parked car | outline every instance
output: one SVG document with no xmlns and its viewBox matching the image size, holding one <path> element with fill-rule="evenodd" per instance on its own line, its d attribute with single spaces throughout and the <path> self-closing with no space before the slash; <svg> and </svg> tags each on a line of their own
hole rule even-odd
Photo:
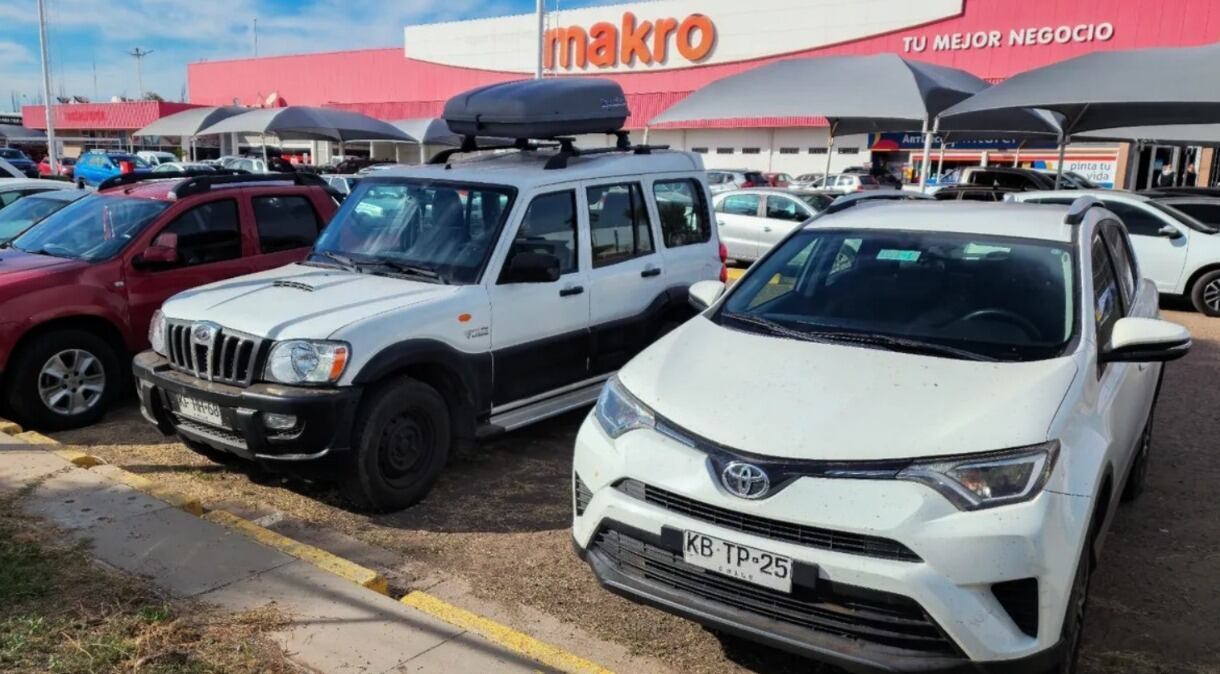
<svg viewBox="0 0 1220 674">
<path fill-rule="evenodd" d="M 335 208 L 320 181 L 262 180 L 252 176 L 221 176 L 154 180 L 148 175 L 124 175 L 115 188 L 88 194 L 38 222 L 0 253 L 0 389 L 9 416 L 24 425 L 45 430 L 83 426 L 99 419 L 124 385 L 128 355 L 146 347 L 150 318 L 164 300 L 177 292 L 208 283 L 301 260 Z"/>
<path fill-rule="evenodd" d="M 826 190 L 834 190 L 842 192 L 851 192 L 883 189 L 881 185 L 875 177 L 865 174 L 831 174 L 813 182 L 813 189 Z"/>
<path fill-rule="evenodd" d="M 359 183 L 365 176 L 350 174 L 323 174 L 321 177 L 337 192 L 345 197 L 350 194 Z"/>
<path fill-rule="evenodd" d="M 874 178 L 878 183 L 884 187 L 901 188 L 903 184 L 902 180 L 891 174 L 888 170 L 880 169 L 872 169 L 861 166 L 856 166 L 844 169 L 843 173 L 857 175 L 868 175 Z"/>
<path fill-rule="evenodd" d="M 991 202 L 1004 201 L 1008 195 L 1023 191 L 1021 188 L 1007 187 L 997 187 L 982 185 L 960 184 L 943 186 L 931 194 L 934 198 L 941 201 L 978 201 Z"/>
<path fill-rule="evenodd" d="M 1070 203 L 1077 195 L 1086 194 L 1099 200 L 1125 224 L 1143 275 L 1152 280 L 1160 294 L 1188 297 L 1197 310 L 1209 316 L 1220 316 L 1220 236 L 1215 228 L 1200 221 L 1180 210 L 1168 207 L 1146 196 L 1115 190 L 1083 190 L 1067 193 L 1051 191 L 1017 193 L 1010 197 L 1019 202 L 1050 204 Z"/>
<path fill-rule="evenodd" d="M 1138 194 L 1155 198 L 1167 196 L 1188 196 L 1211 197 L 1220 197 L 1220 187 L 1188 186 L 1181 186 L 1179 187 L 1160 187 L 1138 191 Z"/>
<path fill-rule="evenodd" d="M 0 158 L 6 161 L 23 175 L 28 178 L 35 179 L 39 177 L 39 173 L 37 165 L 20 149 L 9 147 L 0 147 Z"/>
<path fill-rule="evenodd" d="M 698 155 L 655 148 L 649 155 L 617 152 L 589 155 L 563 168 L 560 152 L 510 153 L 467 161 L 389 169 L 360 180 L 305 262 L 216 284 L 171 298 L 153 324 L 153 350 L 137 356 L 135 366 L 143 409 L 164 433 L 175 433 L 191 447 L 211 449 L 336 480 L 351 504 L 370 510 L 398 510 L 422 499 L 442 470 L 454 441 L 517 428 L 594 402 L 603 380 L 652 340 L 691 315 L 685 291 L 694 282 L 723 276 L 723 259 L 714 228 L 704 170 Z"/>
<path fill-rule="evenodd" d="M 60 181 L 40 179 L 14 178 L 0 178 L 0 211 L 29 196 L 46 192 L 73 188 L 71 184 Z"/>
<path fill-rule="evenodd" d="M 763 174 L 767 181 L 767 184 L 772 187 L 788 187 L 794 178 L 789 173 L 775 172 L 769 172 Z"/>
<path fill-rule="evenodd" d="M 9 242 L 51 214 L 86 194 L 86 190 L 66 189 L 46 190 L 34 193 L 21 199 L 10 206 L 0 209 L 0 248 L 7 247 Z M 4 268 L 0 266 L 0 274 Z"/>
<path fill-rule="evenodd" d="M 171 152 L 163 151 L 139 151 L 135 154 L 152 168 L 162 164 L 177 162 L 179 161 L 179 157 Z"/>
<path fill-rule="evenodd" d="M 836 197 L 824 212 L 831 213 L 862 205 L 868 205 L 899 201 L 932 201 L 933 197 L 923 193 L 900 190 L 873 190 L 848 193 Z"/>
<path fill-rule="evenodd" d="M 617 593 L 724 632 L 859 671 L 1074 671 L 1090 582 L 1118 502 L 1135 499 L 1145 487 L 1161 363 L 1183 356 L 1192 344 L 1187 330 L 1158 318 L 1156 288 L 1142 277 L 1117 217 L 1086 199 L 1068 208 L 1039 208 L 1021 204 L 895 204 L 847 210 L 808 224 L 753 266 L 730 290 L 714 280 L 691 286 L 691 301 L 707 309 L 631 360 L 608 384 L 577 435 L 573 464 L 573 537 L 578 551 L 604 585 Z"/>
<path fill-rule="evenodd" d="M 713 199 L 719 238 L 726 247 L 728 258 L 741 262 L 749 262 L 757 259 L 796 227 L 824 210 L 833 200 L 832 196 L 819 192 L 807 191 L 797 192 L 766 188 L 739 190 L 717 194 Z"/>
<path fill-rule="evenodd" d="M 353 174 L 364 169 L 381 166 L 393 165 L 394 162 L 383 160 L 378 160 L 363 158 L 350 158 L 342 161 L 334 166 L 334 172 L 341 174 Z"/>
<path fill-rule="evenodd" d="M 806 173 L 798 176 L 790 181 L 788 187 L 792 189 L 812 189 L 815 183 L 824 176 L 820 173 Z"/>
<path fill-rule="evenodd" d="M 166 162 L 156 165 L 153 169 L 153 173 L 171 173 L 194 172 L 216 172 L 219 167 L 199 162 L 175 162 Z"/>
<path fill-rule="evenodd" d="M 1020 168 L 1004 167 L 977 167 L 973 166 L 961 169 L 957 181 L 957 185 L 975 185 L 989 187 L 1007 188 L 1021 190 L 1051 190 L 1055 188 L 1054 174 L 1048 175 L 1036 170 Z M 1064 188 L 1072 186 L 1065 184 Z"/>
<path fill-rule="evenodd" d="M 1158 203 L 1175 211 L 1181 212 L 1213 229 L 1220 229 L 1220 198 L 1201 196 L 1153 196 L 1152 198 Z"/>
<path fill-rule="evenodd" d="M 60 157 L 58 160 L 58 175 L 68 178 L 72 178 L 74 174 L 74 166 L 77 159 L 70 157 Z M 44 178 L 51 177 L 52 173 L 49 158 L 45 157 L 37 164 L 39 176 Z"/>
<path fill-rule="evenodd" d="M 707 180 L 712 194 L 716 194 L 737 189 L 742 189 L 754 187 L 763 187 L 769 185 L 766 177 L 760 172 L 741 169 L 719 169 L 707 171 Z"/>
<path fill-rule="evenodd" d="M 1101 185 L 1096 183 L 1073 171 L 1064 171 L 1061 176 L 1061 189 L 1106 189 Z M 1056 175 L 1056 171 L 1052 169 L 1034 169 L 1038 172 L 1048 177 L 1053 185 Z"/>
<path fill-rule="evenodd" d="M 146 162 L 135 155 L 125 152 L 97 150 L 91 150 L 80 155 L 74 170 L 74 181 L 78 187 L 96 187 L 106 180 L 115 176 L 131 173 L 138 174 L 145 174 L 152 170 Z"/>
</svg>

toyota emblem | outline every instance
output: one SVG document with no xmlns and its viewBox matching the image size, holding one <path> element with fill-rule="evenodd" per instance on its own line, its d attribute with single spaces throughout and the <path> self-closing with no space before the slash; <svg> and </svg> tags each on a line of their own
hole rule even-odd
<svg viewBox="0 0 1220 674">
<path fill-rule="evenodd" d="M 768 494 L 770 487 L 769 479 L 765 471 L 760 467 L 747 463 L 732 461 L 721 472 L 721 481 L 726 490 L 736 496 L 746 499 L 757 499 L 762 498 Z"/>
<path fill-rule="evenodd" d="M 220 329 L 219 325 L 209 322 L 198 322 L 194 324 L 191 332 L 192 340 L 195 344 L 210 346 L 215 339 Z"/>
</svg>

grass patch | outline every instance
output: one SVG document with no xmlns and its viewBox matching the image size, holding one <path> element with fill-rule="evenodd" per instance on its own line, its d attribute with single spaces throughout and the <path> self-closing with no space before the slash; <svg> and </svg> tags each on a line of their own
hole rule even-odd
<svg viewBox="0 0 1220 674">
<path fill-rule="evenodd" d="M 141 581 L 121 573 L 100 568 L 89 558 L 86 548 L 37 520 L 22 515 L 14 505 L 20 496 L 0 497 L 0 672 L 20 674 L 112 674 L 137 672 L 143 674 L 276 674 L 300 671 L 265 634 L 286 625 L 286 619 L 270 608 L 235 615 L 223 614 L 189 602 L 176 602 Z"/>
</svg>

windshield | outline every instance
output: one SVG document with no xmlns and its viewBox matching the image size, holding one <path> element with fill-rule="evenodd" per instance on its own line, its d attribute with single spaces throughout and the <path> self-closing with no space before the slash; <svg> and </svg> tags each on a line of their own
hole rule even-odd
<svg viewBox="0 0 1220 674">
<path fill-rule="evenodd" d="M 385 272 L 377 263 L 394 265 L 389 271 L 421 276 L 430 275 L 445 283 L 468 284 L 477 282 L 512 203 L 515 192 L 511 187 L 396 178 L 368 178 L 358 184 L 316 243 L 311 261 L 323 262 L 346 258 L 354 263 L 358 271 Z"/>
<path fill-rule="evenodd" d="M 946 233 L 881 230 L 830 230 L 806 229 L 786 241 L 736 286 L 714 319 L 727 327 L 782 337 L 844 343 L 966 359 L 1026 361 L 1060 356 L 1073 337 L 1075 324 L 1073 255 L 1068 245 L 1046 241 Z"/>
<path fill-rule="evenodd" d="M 16 202 L 0 211 L 0 243 L 7 241 L 19 235 L 32 225 L 69 204 L 71 200 L 33 195 L 22 199 Z"/>
<path fill-rule="evenodd" d="M 25 159 L 26 157 L 22 151 L 10 148 L 0 148 L 0 157 L 7 159 Z"/>
<path fill-rule="evenodd" d="M 795 195 L 817 212 L 821 212 L 834 201 L 834 197 L 829 196 L 825 194 L 815 193 L 803 194 Z"/>
<path fill-rule="evenodd" d="M 111 196 L 91 195 L 82 198 L 45 218 L 13 241 L 13 247 L 26 252 L 90 261 L 106 259 L 115 255 L 161 213 L 169 207 L 170 202 L 164 201 Z"/>
</svg>

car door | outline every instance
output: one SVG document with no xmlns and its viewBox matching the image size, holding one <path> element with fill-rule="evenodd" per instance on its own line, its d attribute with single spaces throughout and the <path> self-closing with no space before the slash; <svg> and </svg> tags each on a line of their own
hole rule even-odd
<svg viewBox="0 0 1220 674">
<path fill-rule="evenodd" d="M 130 319 L 133 328 L 143 334 L 153 313 L 171 296 L 179 292 L 208 283 L 240 275 L 252 271 L 248 257 L 255 252 L 243 234 L 237 193 L 228 192 L 225 196 L 194 204 L 170 217 L 167 223 L 164 217 L 153 225 L 153 235 L 144 239 L 152 245 L 175 246 L 178 254 L 178 262 L 150 264 L 143 263 L 138 254 L 132 257 L 125 272 Z"/>
<path fill-rule="evenodd" d="M 589 230 L 590 268 L 589 272 L 591 349 L 590 375 L 599 375 L 615 371 L 652 341 L 659 326 L 657 301 L 665 299 L 666 276 L 657 244 L 658 237 L 640 182 L 620 180 L 612 182 L 588 182 L 584 184 L 585 208 Z"/>
<path fill-rule="evenodd" d="M 800 224 L 812 216 L 807 206 L 790 196 L 772 193 L 765 196 L 764 209 L 766 223 L 758 231 L 756 241 L 759 258 Z"/>
<path fill-rule="evenodd" d="M 492 313 L 491 336 L 494 372 L 493 407 L 536 396 L 588 378 L 590 353 L 589 322 L 590 299 L 587 255 L 582 253 L 583 241 L 587 239 L 587 226 L 583 221 L 578 190 L 573 187 L 537 194 L 531 198 L 519 221 L 506 228 L 505 234 L 511 241 L 499 267 L 490 267 L 488 289 Z M 514 257 L 523 253 L 541 253 L 555 256 L 560 261 L 560 277 L 552 282 L 512 283 L 505 278 L 505 270 L 512 265 Z"/>
<path fill-rule="evenodd" d="M 762 204 L 761 196 L 757 193 L 747 192 L 723 195 L 717 202 L 717 223 L 720 240 L 727 247 L 729 259 L 751 261 L 758 258 L 758 232 L 765 224 L 760 215 Z"/>
<path fill-rule="evenodd" d="M 249 206 L 248 219 L 253 223 L 258 242 L 258 252 L 250 258 L 251 268 L 255 271 L 274 268 L 302 260 L 322 230 L 324 224 L 310 199 L 305 194 L 263 194 L 255 193 L 249 195 Z"/>
</svg>

